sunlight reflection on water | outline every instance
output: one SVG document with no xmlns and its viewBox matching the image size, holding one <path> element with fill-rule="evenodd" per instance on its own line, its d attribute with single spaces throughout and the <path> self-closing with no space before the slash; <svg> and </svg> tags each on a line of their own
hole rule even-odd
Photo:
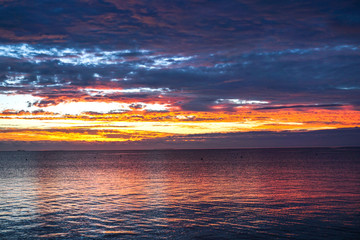
<svg viewBox="0 0 360 240">
<path fill-rule="evenodd" d="M 166 239 L 229 239 L 276 238 L 319 239 L 323 238 L 348 239 L 359 237 L 360 215 L 360 149 L 276 149 L 238 150 L 189 150 L 167 151 L 127 151 L 117 152 L 101 151 L 79 152 L 0 152 L 0 238 L 10 239 L 53 238 L 81 238 Z"/>
</svg>

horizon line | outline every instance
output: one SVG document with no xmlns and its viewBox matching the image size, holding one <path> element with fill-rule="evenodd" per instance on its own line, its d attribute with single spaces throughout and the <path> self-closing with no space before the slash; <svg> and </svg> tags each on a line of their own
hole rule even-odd
<svg viewBox="0 0 360 240">
<path fill-rule="evenodd" d="M 360 148 L 360 144 L 359 146 L 311 146 L 305 147 L 307 146 L 283 147 L 256 147 L 234 148 L 169 148 L 147 149 L 103 149 L 105 150 L 97 149 L 58 149 L 59 150 L 54 149 L 34 150 L 27 150 L 23 149 L 13 150 L 0 150 L 0 152 L 57 152 L 61 151 L 63 152 L 80 151 L 78 152 L 89 151 L 93 152 L 100 151 L 171 151 L 192 150 L 240 150 L 273 149 L 319 149 L 324 148 L 339 149 L 346 148 L 344 149 L 355 148 Z"/>
</svg>

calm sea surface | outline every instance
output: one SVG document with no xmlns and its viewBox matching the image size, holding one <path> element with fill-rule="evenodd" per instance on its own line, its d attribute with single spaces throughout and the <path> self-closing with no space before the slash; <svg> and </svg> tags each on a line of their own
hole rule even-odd
<svg viewBox="0 0 360 240">
<path fill-rule="evenodd" d="M 199 150 L 128 151 L 50 152 L 0 152 L 0 239 L 102 239 L 106 238 L 119 239 L 360 239 L 360 148 L 329 149 L 318 148 L 314 149 Z"/>
</svg>

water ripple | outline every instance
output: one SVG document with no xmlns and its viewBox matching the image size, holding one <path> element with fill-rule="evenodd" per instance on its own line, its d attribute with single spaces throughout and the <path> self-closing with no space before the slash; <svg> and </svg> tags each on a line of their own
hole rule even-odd
<svg viewBox="0 0 360 240">
<path fill-rule="evenodd" d="M 0 152 L 0 239 L 104 239 L 264 239 L 268 238 L 283 239 L 356 239 L 360 234 L 360 183 L 360 150 L 343 151 L 335 149 L 279 150 L 213 150 L 118 152 Z"/>
</svg>

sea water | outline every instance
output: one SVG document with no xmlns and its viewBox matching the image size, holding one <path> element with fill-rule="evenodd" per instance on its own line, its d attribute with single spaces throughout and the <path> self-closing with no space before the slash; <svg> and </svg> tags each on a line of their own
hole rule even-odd
<svg viewBox="0 0 360 240">
<path fill-rule="evenodd" d="M 55 151 L 33 152 L 28 151 L 8 152 L 0 152 L 0 239 L 170 239 L 359 239 L 360 233 L 360 148 L 303 148 L 297 149 L 184 150 L 124 151 Z"/>
</svg>

